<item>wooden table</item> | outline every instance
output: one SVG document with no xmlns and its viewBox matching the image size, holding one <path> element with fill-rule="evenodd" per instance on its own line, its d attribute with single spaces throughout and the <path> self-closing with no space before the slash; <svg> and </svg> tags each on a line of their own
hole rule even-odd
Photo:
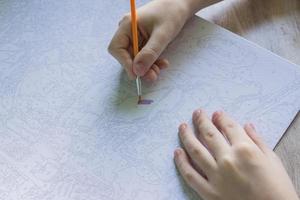
<svg viewBox="0 0 300 200">
<path fill-rule="evenodd" d="M 227 29 L 255 43 L 296 64 L 300 65 L 300 0 L 227 0 L 199 12 L 198 15 Z M 300 115 L 299 113 L 284 136 L 275 149 L 275 151 L 282 160 L 297 190 L 298 194 L 300 194 Z"/>
</svg>

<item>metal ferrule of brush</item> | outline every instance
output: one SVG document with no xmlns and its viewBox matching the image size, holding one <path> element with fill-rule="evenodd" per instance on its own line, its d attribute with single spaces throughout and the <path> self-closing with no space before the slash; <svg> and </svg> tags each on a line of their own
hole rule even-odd
<svg viewBox="0 0 300 200">
<path fill-rule="evenodd" d="M 138 96 L 142 96 L 141 80 L 140 77 L 137 77 L 136 80 L 137 92 Z"/>
</svg>

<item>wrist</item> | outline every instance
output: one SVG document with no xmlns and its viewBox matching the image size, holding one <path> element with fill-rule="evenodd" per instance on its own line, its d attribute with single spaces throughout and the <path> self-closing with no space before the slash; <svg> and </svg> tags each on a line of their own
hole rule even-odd
<svg viewBox="0 0 300 200">
<path fill-rule="evenodd" d="M 172 7 L 171 10 L 172 10 L 172 14 L 174 14 L 174 16 L 180 18 L 178 19 L 182 19 L 179 21 L 186 21 L 192 14 L 191 15 L 190 4 L 189 0 L 161 0 L 162 6 L 168 8 L 168 7 Z"/>
<path fill-rule="evenodd" d="M 189 18 L 202 9 L 203 9 L 209 6 L 219 2 L 223 0 L 178 0 L 184 3 L 186 7 L 188 18 Z"/>
</svg>

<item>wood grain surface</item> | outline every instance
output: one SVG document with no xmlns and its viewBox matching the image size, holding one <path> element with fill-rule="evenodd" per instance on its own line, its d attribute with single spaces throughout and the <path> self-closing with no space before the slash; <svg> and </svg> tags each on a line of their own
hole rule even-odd
<svg viewBox="0 0 300 200">
<path fill-rule="evenodd" d="M 199 12 L 198 15 L 235 33 L 255 43 L 300 66 L 300 0 L 226 0 Z M 275 149 L 275 151 L 282 160 L 294 184 L 299 196 L 300 192 L 300 115 L 299 113 Z"/>
</svg>

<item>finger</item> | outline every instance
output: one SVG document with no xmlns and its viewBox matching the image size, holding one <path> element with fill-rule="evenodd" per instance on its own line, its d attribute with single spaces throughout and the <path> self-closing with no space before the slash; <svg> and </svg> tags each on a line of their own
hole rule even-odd
<svg viewBox="0 0 300 200">
<path fill-rule="evenodd" d="M 244 127 L 245 131 L 247 134 L 251 139 L 258 147 L 262 152 L 266 153 L 270 151 L 270 150 L 267 146 L 263 141 L 261 137 L 257 134 L 255 128 L 253 124 L 246 124 Z"/>
<path fill-rule="evenodd" d="M 152 69 L 154 70 L 157 75 L 157 77 L 160 73 L 160 69 L 157 64 L 153 64 L 151 68 Z"/>
<path fill-rule="evenodd" d="M 147 73 L 146 73 L 144 77 L 142 77 L 143 79 L 149 82 L 153 82 L 157 80 L 158 76 L 158 75 L 155 71 L 155 70 L 151 68 L 152 69 L 149 69 Z"/>
<path fill-rule="evenodd" d="M 199 109 L 193 113 L 193 122 L 196 129 L 199 135 L 200 139 L 207 147 L 216 160 L 223 154 L 229 150 L 229 146 L 225 139 L 208 117 L 203 110 Z"/>
<path fill-rule="evenodd" d="M 236 122 L 232 119 L 225 113 L 221 111 L 218 111 L 214 113 L 212 117 L 212 120 L 216 127 L 222 132 L 229 142 L 229 143 L 233 145 L 239 142 L 246 141 L 250 141 L 249 137 L 247 137 L 245 130 Z"/>
<path fill-rule="evenodd" d="M 135 78 L 135 74 L 133 72 L 132 66 L 133 62 L 132 58 L 128 49 L 130 48 L 130 37 L 120 28 L 115 34 L 111 41 L 109 45 L 108 50 L 112 56 L 116 58 L 118 61 L 124 68 L 128 75 L 130 79 L 134 79 Z"/>
<path fill-rule="evenodd" d="M 155 63 L 160 69 L 164 69 L 168 67 L 170 66 L 168 65 L 170 65 L 168 60 L 166 59 L 158 59 Z"/>
<path fill-rule="evenodd" d="M 144 76 L 151 67 L 159 57 L 168 44 L 170 40 L 170 39 L 167 34 L 161 31 L 161 29 L 155 29 L 146 44 L 137 55 L 134 60 L 133 65 L 133 70 L 136 75 L 140 76 Z"/>
<path fill-rule="evenodd" d="M 163 69 L 167 68 L 169 64 L 169 62 L 165 59 L 159 59 L 159 60 L 155 62 L 149 71 L 144 75 L 143 79 L 147 80 L 145 81 L 153 82 L 157 80 L 160 73 L 160 70 Z"/>
<path fill-rule="evenodd" d="M 211 188 L 209 184 L 206 179 L 199 174 L 192 166 L 188 159 L 187 155 L 183 149 L 180 148 L 175 151 L 175 162 L 178 169 L 183 178 L 189 186 L 195 190 L 200 196 L 206 199 L 208 199 Z"/>
<path fill-rule="evenodd" d="M 153 64 L 150 70 L 145 74 L 144 79 L 150 82 L 156 81 L 160 73 L 160 71 L 159 67 L 155 64 Z"/>
<path fill-rule="evenodd" d="M 134 80 L 136 77 L 136 76 L 133 71 L 132 66 L 132 62 L 131 58 L 128 57 L 127 52 L 128 51 L 124 50 L 119 49 L 121 50 L 117 50 L 116 49 L 115 54 L 111 54 L 119 61 L 119 63 L 122 65 L 126 72 L 130 80 Z"/>
<path fill-rule="evenodd" d="M 216 162 L 212 156 L 209 152 L 203 145 L 195 136 L 191 128 L 186 124 L 181 124 L 179 128 L 179 135 L 183 145 L 188 154 L 191 158 L 197 167 L 201 169 L 208 178 L 215 170 L 216 168 Z"/>
</svg>

